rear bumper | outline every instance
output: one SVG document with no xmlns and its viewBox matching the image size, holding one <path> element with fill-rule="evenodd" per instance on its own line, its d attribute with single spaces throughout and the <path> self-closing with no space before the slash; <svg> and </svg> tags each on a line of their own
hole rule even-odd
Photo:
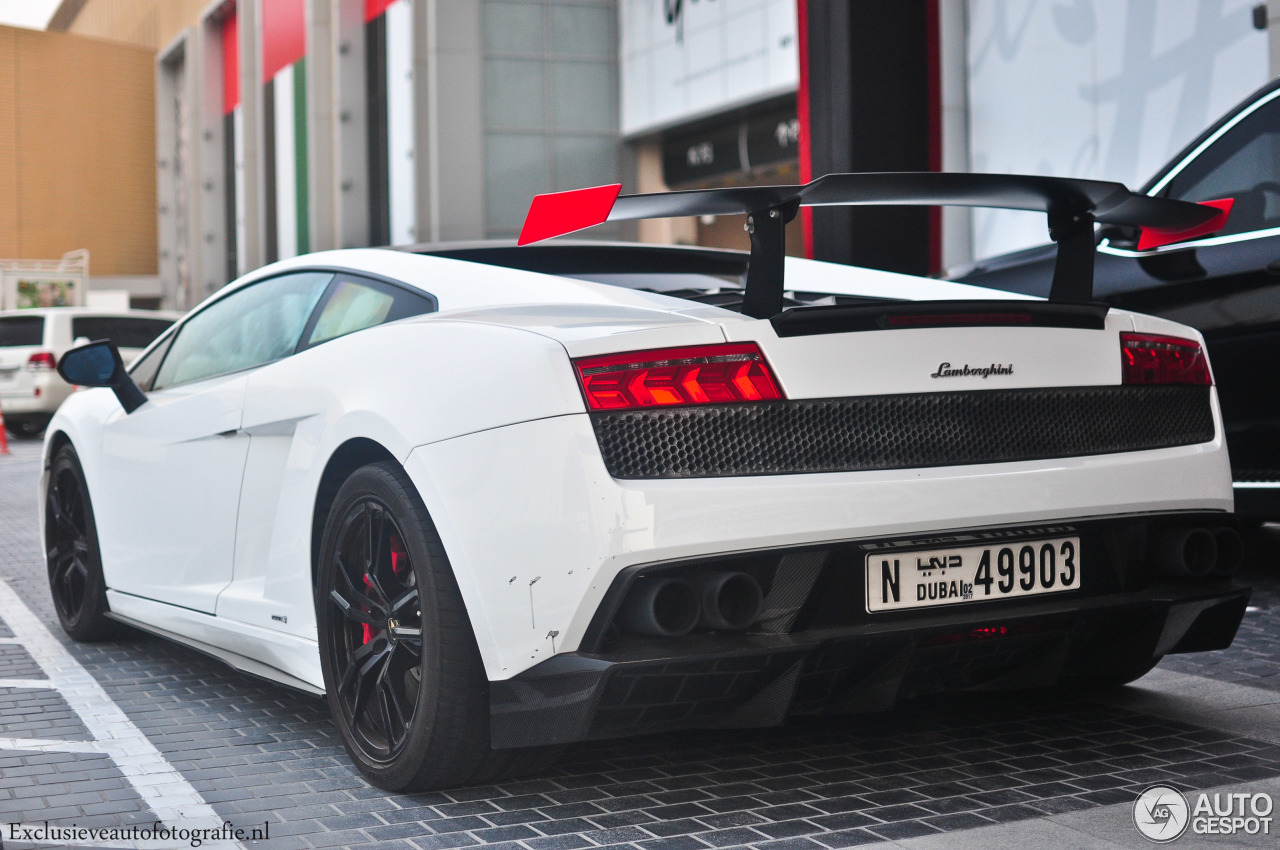
<svg viewBox="0 0 1280 850">
<path fill-rule="evenodd" d="M 490 682 L 506 680 L 561 653 L 595 651 L 582 643 L 616 576 L 633 567 L 847 541 L 1155 513 L 1233 510 L 1230 471 L 1222 437 L 1197 445 L 1085 457 L 914 469 L 634 481 L 614 479 L 605 467 L 588 414 L 545 418 L 416 447 L 403 464 L 432 516 L 458 582 Z"/>
<path fill-rule="evenodd" d="M 1003 613 L 943 610 L 924 618 L 791 635 L 710 636 L 665 644 L 664 649 L 610 654 L 562 653 L 508 680 L 490 683 L 492 746 L 499 748 L 554 744 L 682 729 L 766 727 L 781 724 L 790 715 L 855 713 L 887 710 L 901 699 L 945 691 L 1012 689 L 1067 684 L 1074 678 L 1135 669 L 1166 654 L 1227 648 L 1236 635 L 1251 590 L 1223 578 L 1207 585 L 1172 582 L 1136 592 L 1089 598 L 1050 599 Z"/>
<path fill-rule="evenodd" d="M 40 372 L 30 377 L 23 375 L 16 381 L 0 389 L 0 407 L 6 415 L 42 414 L 50 417 L 72 392 L 72 388 L 54 372 Z"/>
</svg>

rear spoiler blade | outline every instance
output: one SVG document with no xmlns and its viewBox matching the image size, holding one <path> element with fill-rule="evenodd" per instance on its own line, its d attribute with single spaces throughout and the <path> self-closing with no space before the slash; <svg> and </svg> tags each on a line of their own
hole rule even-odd
<svg viewBox="0 0 1280 850">
<path fill-rule="evenodd" d="M 919 172 L 830 174 L 803 185 L 738 187 L 619 196 L 620 184 L 535 196 L 517 244 L 523 245 L 612 221 L 707 215 L 747 214 L 752 249 L 742 312 L 761 319 L 780 313 L 783 293 L 784 228 L 801 206 L 869 205 L 920 206 L 952 205 L 1037 211 L 1047 214 L 1050 236 L 1060 245 L 1049 300 L 1068 303 L 1087 303 L 1092 301 L 1094 222 L 1143 228 L 1143 250 L 1222 229 L 1230 212 L 1230 199 L 1199 204 L 1135 194 L 1121 183 L 1028 175 Z"/>
</svg>

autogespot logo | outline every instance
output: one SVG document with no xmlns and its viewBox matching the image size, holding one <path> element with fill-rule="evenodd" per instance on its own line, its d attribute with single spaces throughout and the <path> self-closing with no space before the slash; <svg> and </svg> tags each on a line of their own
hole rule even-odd
<svg viewBox="0 0 1280 850">
<path fill-rule="evenodd" d="M 1133 818 L 1135 825 L 1144 837 L 1154 842 L 1163 843 L 1172 841 L 1180 837 L 1187 829 L 1189 822 L 1189 808 L 1186 798 L 1177 789 L 1164 785 L 1155 785 L 1143 791 L 1135 802 L 1133 812 Z"/>
</svg>

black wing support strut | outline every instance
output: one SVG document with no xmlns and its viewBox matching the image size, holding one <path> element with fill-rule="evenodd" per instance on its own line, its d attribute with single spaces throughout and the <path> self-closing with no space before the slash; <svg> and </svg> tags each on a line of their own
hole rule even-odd
<svg viewBox="0 0 1280 850">
<path fill-rule="evenodd" d="M 905 172 L 832 174 L 803 185 L 740 187 L 619 196 L 619 184 L 535 196 L 518 242 L 522 245 L 612 221 L 705 215 L 747 214 L 751 250 L 742 312 L 757 318 L 770 318 L 781 311 L 784 288 L 785 225 L 795 217 L 800 206 L 870 205 L 919 206 L 957 205 L 1038 211 L 1046 213 L 1051 237 L 1059 244 L 1049 301 L 1063 303 L 1089 303 L 1092 297 L 1096 223 L 1143 227 L 1142 249 L 1156 247 L 1222 229 L 1230 209 L 1230 200 L 1198 204 L 1134 194 L 1120 183 L 1023 175 Z"/>
</svg>

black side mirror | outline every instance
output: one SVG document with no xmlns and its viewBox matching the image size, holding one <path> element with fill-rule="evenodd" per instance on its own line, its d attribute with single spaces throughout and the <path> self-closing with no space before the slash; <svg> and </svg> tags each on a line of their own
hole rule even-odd
<svg viewBox="0 0 1280 850">
<path fill-rule="evenodd" d="M 91 387 L 108 387 L 112 389 L 126 413 L 131 413 L 147 401 L 145 396 L 126 371 L 116 346 L 108 340 L 98 340 L 66 352 L 57 365 L 58 374 L 70 384 Z"/>
</svg>

